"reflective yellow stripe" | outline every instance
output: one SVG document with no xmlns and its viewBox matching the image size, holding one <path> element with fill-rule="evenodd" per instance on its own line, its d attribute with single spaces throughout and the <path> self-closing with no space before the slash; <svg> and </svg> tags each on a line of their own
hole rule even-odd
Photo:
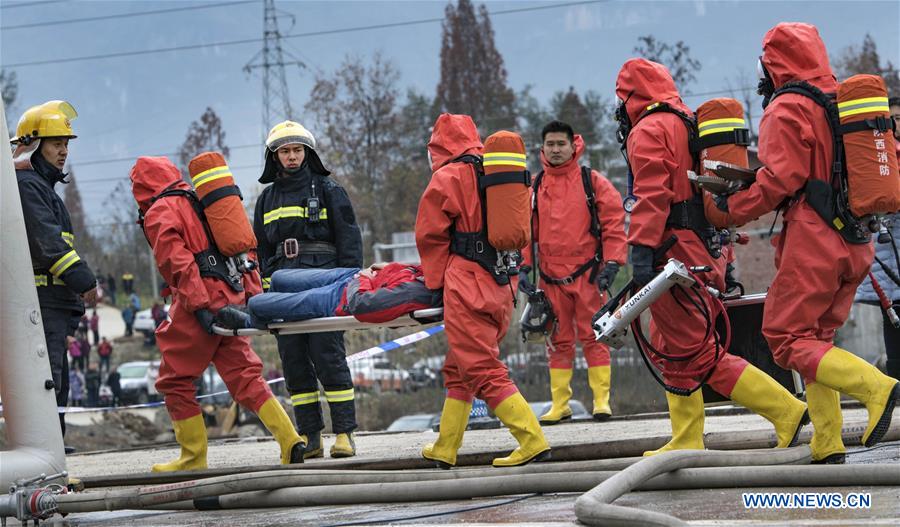
<svg viewBox="0 0 900 527">
<path fill-rule="evenodd" d="M 295 394 L 291 395 L 291 401 L 293 406 L 299 406 L 303 405 L 314 404 L 318 402 L 319 398 L 319 391 L 310 392 Z"/>
<path fill-rule="evenodd" d="M 325 391 L 326 400 L 330 403 L 351 401 L 354 400 L 354 388 L 349 388 L 351 389 L 336 391 Z"/>
<path fill-rule="evenodd" d="M 271 285 L 271 278 L 262 278 L 262 285 L 263 289 L 269 289 Z"/>
<path fill-rule="evenodd" d="M 662 104 L 661 102 L 657 102 L 647 106 L 645 111 L 649 111 L 657 107 L 661 104 Z"/>
<path fill-rule="evenodd" d="M 891 113 L 888 104 L 870 103 L 872 104 L 865 105 L 851 109 L 839 111 L 839 117 L 842 118 L 865 113 Z"/>
<path fill-rule="evenodd" d="M 887 105 L 889 100 L 888 97 L 871 97 L 867 98 L 863 98 L 846 101 L 837 103 L 839 109 L 845 108 L 849 106 L 855 106 L 859 104 L 878 103 L 882 104 Z"/>
<path fill-rule="evenodd" d="M 50 273 L 58 277 L 70 267 L 77 262 L 81 260 L 75 250 L 72 250 L 55 262 L 49 269 Z"/>
<path fill-rule="evenodd" d="M 291 218 L 295 217 L 300 218 L 308 218 L 308 210 L 306 207 L 294 206 L 289 206 L 272 210 L 264 214 L 264 226 L 274 221 L 286 218 Z M 321 208 L 319 214 L 319 220 L 327 220 L 327 208 Z"/>
<path fill-rule="evenodd" d="M 738 128 L 743 128 L 746 124 L 744 119 L 740 118 L 723 118 L 704 121 L 698 124 L 699 136 L 702 137 L 709 134 L 731 131 Z"/>
<path fill-rule="evenodd" d="M 195 188 L 199 188 L 202 185 L 208 182 L 227 177 L 232 177 L 232 174 L 227 166 L 222 167 L 216 167 L 205 171 L 198 174 L 192 178 L 192 182 Z"/>
<path fill-rule="evenodd" d="M 41 274 L 39 275 L 34 275 L 35 285 L 39 287 L 42 286 L 48 286 L 48 276 Z M 53 277 L 52 282 L 53 285 L 57 285 L 64 286 L 65 282 L 57 277 Z"/>
<path fill-rule="evenodd" d="M 70 247 L 74 247 L 74 240 L 75 238 L 73 233 L 62 231 L 61 235 L 63 239 Z"/>
<path fill-rule="evenodd" d="M 498 152 L 494 153 L 485 153 L 484 158 L 483 165 L 487 166 L 508 165 L 526 168 L 526 156 L 523 154 L 508 152 Z"/>
</svg>

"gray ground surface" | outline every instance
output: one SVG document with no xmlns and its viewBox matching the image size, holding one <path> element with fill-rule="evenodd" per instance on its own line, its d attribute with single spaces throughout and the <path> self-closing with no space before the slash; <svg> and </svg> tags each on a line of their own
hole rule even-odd
<svg viewBox="0 0 900 527">
<path fill-rule="evenodd" d="M 74 526 L 229 526 L 233 525 L 266 526 L 373 524 L 431 525 L 446 524 L 486 525 L 495 524 L 536 525 L 575 525 L 574 502 L 579 494 L 549 494 L 538 496 L 505 496 L 461 501 L 270 509 L 193 512 L 123 511 L 73 514 L 52 524 Z M 636 492 L 623 496 L 615 504 L 669 513 L 698 525 L 897 525 L 900 518 L 900 487 L 846 488 L 805 489 L 783 488 Z M 667 419 L 615 420 L 607 423 L 582 422 L 544 428 L 550 444 L 561 453 L 589 449 L 611 453 L 631 445 L 632 449 L 656 446 L 669 435 Z M 785 492 L 867 492 L 871 494 L 872 508 L 857 510 L 776 510 L 744 509 L 741 498 L 742 492 L 762 490 Z M 69 471 L 74 475 L 87 478 L 118 474 L 144 474 L 151 463 L 167 460 L 178 453 L 174 447 L 129 451 L 73 455 L 68 458 Z M 436 437 L 434 432 L 393 434 L 362 434 L 357 437 L 358 460 L 417 459 L 422 445 Z M 252 439 L 241 442 L 212 442 L 209 454 L 210 468 L 221 468 L 271 464 L 278 455 L 277 445 L 269 439 Z M 754 415 L 709 416 L 706 423 L 707 442 L 725 441 L 738 446 L 747 437 L 766 437 L 771 428 L 765 421 Z M 516 445 L 506 429 L 467 431 L 461 453 L 473 455 L 489 452 L 502 452 Z M 900 471 L 900 444 L 894 442 L 877 449 L 849 455 L 850 464 L 896 463 Z M 845 409 L 845 430 L 861 430 L 865 424 L 865 410 Z M 307 465 L 327 469 L 338 461 L 327 458 L 307 461 Z M 334 439 L 326 436 L 326 451 Z M 802 437 L 808 437 L 811 428 L 807 426 Z"/>
</svg>

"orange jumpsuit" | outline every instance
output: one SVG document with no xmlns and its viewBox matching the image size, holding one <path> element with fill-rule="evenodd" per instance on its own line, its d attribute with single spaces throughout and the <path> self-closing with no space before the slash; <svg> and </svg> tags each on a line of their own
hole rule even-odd
<svg viewBox="0 0 900 527">
<path fill-rule="evenodd" d="M 475 169 L 469 164 L 451 161 L 464 154 L 483 155 L 483 146 L 474 123 L 469 116 L 444 114 L 436 121 L 428 148 L 432 163 L 433 176 L 420 201 L 416 222 L 415 234 L 426 286 L 430 289 L 443 289 L 445 325 L 449 348 L 442 371 L 449 398 L 470 402 L 475 395 L 494 408 L 518 390 L 499 358 L 499 344 L 506 332 L 513 309 L 512 294 L 517 285 L 517 277 L 511 277 L 512 285 L 498 285 L 489 273 L 476 263 L 450 252 L 451 227 L 463 232 L 479 231 L 483 222 Z"/>
<path fill-rule="evenodd" d="M 160 273 L 169 285 L 173 296 L 169 317 L 155 332 L 162 357 L 156 388 L 164 395 L 166 406 L 173 420 L 185 420 L 200 414 L 200 407 L 196 400 L 194 383 L 212 361 L 236 402 L 255 413 L 273 394 L 261 376 L 262 362 L 251 348 L 249 337 L 226 337 L 208 334 L 195 317 L 194 312 L 199 309 L 208 309 L 214 312 L 227 304 L 244 304 L 249 297 L 262 291 L 258 273 L 243 274 L 244 292 L 236 292 L 218 278 L 201 277 L 193 254 L 208 249 L 209 241 L 202 225 L 188 198 L 181 196 L 166 197 L 151 204 L 152 198 L 168 188 L 190 190 L 190 186 L 182 180 L 181 172 L 166 158 L 141 157 L 137 162 L 131 174 L 133 193 L 144 216 L 144 230 L 153 251 Z"/>
<path fill-rule="evenodd" d="M 757 173 L 755 185 L 729 198 L 729 212 L 739 225 L 777 208 L 785 198 L 794 198 L 785 213 L 782 232 L 774 238 L 776 274 L 766 299 L 763 323 L 763 331 L 777 364 L 784 368 L 796 369 L 808 382 L 814 381 L 821 357 L 832 347 L 835 332 L 847 319 L 857 287 L 868 273 L 875 251 L 871 244 L 849 244 L 807 204 L 801 191 L 808 180 L 815 179 L 830 181 L 833 155 L 831 132 L 822 107 L 803 95 L 788 93 L 775 98 L 765 110 L 760 124 L 759 157 L 764 165 Z M 765 36 L 763 62 L 777 88 L 789 81 L 804 80 L 827 93 L 836 93 L 837 86 L 825 48 L 814 27 L 803 24 L 778 25 Z"/>
<path fill-rule="evenodd" d="M 582 137 L 576 134 L 574 141 L 575 155 L 567 163 L 553 167 L 541 153 L 543 175 L 537 197 L 537 214 L 534 218 L 534 240 L 537 244 L 540 269 L 546 275 L 559 279 L 570 276 L 580 267 L 595 256 L 598 241 L 590 232 L 591 220 L 583 185 L 579 160 L 585 149 Z M 550 368 L 573 369 L 576 336 L 582 347 L 588 367 L 610 365 L 609 347 L 595 339 L 591 323 L 593 315 L 602 307 L 606 297 L 589 280 L 591 272 L 587 271 L 569 284 L 556 285 L 543 282 L 542 286 L 558 319 L 557 328 L 551 336 L 548 351 Z M 591 177 L 601 230 L 602 262 L 613 261 L 624 267 L 627 256 L 624 223 L 624 213 L 621 196 L 609 180 L 593 169 Z M 526 263 L 531 263 L 530 245 L 526 251 Z"/>
<path fill-rule="evenodd" d="M 666 223 L 673 204 L 690 199 L 695 192 L 686 174 L 694 165 L 688 146 L 688 130 L 679 117 L 671 112 L 659 112 L 640 117 L 651 104 L 664 102 L 686 114 L 692 114 L 682 101 L 669 72 L 661 65 L 642 59 L 631 59 L 624 64 L 619 74 L 616 87 L 616 95 L 626 102 L 626 109 L 633 126 L 627 141 L 627 152 L 634 179 L 634 193 L 638 198 L 631 215 L 628 244 L 658 248 L 674 233 L 679 241 L 665 254 L 665 259 L 676 258 L 688 266 L 711 266 L 713 271 L 699 274 L 698 278 L 720 291 L 724 290 L 726 257 L 712 258 L 702 241 L 692 230 L 668 227 Z M 673 288 L 651 306 L 651 343 L 661 353 L 672 356 L 682 356 L 695 352 L 690 360 L 672 361 L 655 356 L 654 360 L 669 385 L 682 388 L 694 388 L 704 376 L 696 374 L 708 370 L 716 361 L 716 350 L 713 335 L 707 335 L 707 322 L 701 313 Z M 720 350 L 718 364 L 707 383 L 721 395 L 729 397 L 734 386 L 747 364 L 746 360 Z"/>
</svg>

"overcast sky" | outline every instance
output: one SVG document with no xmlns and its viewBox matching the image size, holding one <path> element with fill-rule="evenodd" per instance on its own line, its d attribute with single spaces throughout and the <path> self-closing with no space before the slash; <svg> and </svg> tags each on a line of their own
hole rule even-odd
<svg viewBox="0 0 900 527">
<path fill-rule="evenodd" d="M 75 170 L 91 225 L 105 222 L 101 204 L 119 178 L 126 178 L 135 157 L 174 152 L 183 140 L 188 126 L 210 105 L 221 116 L 232 151 L 229 161 L 242 189 L 254 189 L 262 160 L 261 82 L 258 76 L 247 76 L 241 69 L 263 45 L 259 42 L 111 58 L 74 59 L 125 52 L 262 38 L 263 2 L 226 0 L 218 2 L 150 1 L 0 0 L 0 65 L 18 74 L 19 99 L 11 111 L 13 123 L 26 107 L 51 99 L 67 99 L 80 114 L 73 124 L 79 137 L 71 145 L 70 162 Z M 511 86 L 517 90 L 531 83 L 536 97 L 545 103 L 555 91 L 574 86 L 580 93 L 590 89 L 611 97 L 618 68 L 631 56 L 638 36 L 650 34 L 665 42 L 684 41 L 704 67 L 688 89 L 698 94 L 727 88 L 742 67 L 755 85 L 755 65 L 764 32 L 779 21 L 804 21 L 817 25 L 832 55 L 849 45 L 859 45 L 867 32 L 875 39 L 882 58 L 900 66 L 900 1 L 758 1 L 556 2 L 542 1 L 485 1 L 492 13 L 553 4 L 554 8 L 493 15 L 497 46 L 504 58 Z M 302 110 L 317 72 L 332 72 L 347 54 L 366 56 L 379 49 L 401 72 L 400 84 L 433 95 L 439 76 L 440 22 L 426 22 L 385 29 L 366 29 L 290 38 L 285 47 L 308 65 L 308 69 L 288 68 L 292 104 Z M 281 18 L 281 31 L 296 34 L 443 17 L 446 1 L 293 1 L 275 2 L 280 11 L 294 15 L 297 24 L 291 30 L 289 16 Z M 78 19 L 203 5 L 216 7 L 167 13 L 77 22 Z M 685 97 L 689 105 L 696 108 L 704 96 Z M 26 63 L 73 59 L 39 66 Z"/>
</svg>

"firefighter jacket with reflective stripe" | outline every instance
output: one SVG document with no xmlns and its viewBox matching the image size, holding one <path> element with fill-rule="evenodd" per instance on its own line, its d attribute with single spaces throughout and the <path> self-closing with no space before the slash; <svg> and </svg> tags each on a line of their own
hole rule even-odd
<svg viewBox="0 0 900 527">
<path fill-rule="evenodd" d="M 312 171 L 306 164 L 297 174 L 279 178 L 263 190 L 256 203 L 253 225 L 258 244 L 258 254 L 264 286 L 273 272 L 278 269 L 309 268 L 362 267 L 363 256 L 361 235 L 350 200 L 345 190 L 330 177 Z M 296 240 L 299 253 L 295 258 L 285 254 L 284 245 L 285 240 Z M 325 242 L 307 246 L 311 242 Z M 314 251 L 305 249 L 314 246 Z M 326 245 L 331 244 L 334 250 Z"/>
<path fill-rule="evenodd" d="M 96 281 L 94 274 L 76 251 L 70 217 L 62 199 L 54 191 L 54 182 L 35 171 L 18 169 L 16 172 L 33 269 L 35 283 L 37 287 L 39 303 L 42 308 L 70 310 L 79 314 L 85 311 L 80 295 L 95 287 Z M 29 280 L 33 277 L 21 277 Z"/>
</svg>

